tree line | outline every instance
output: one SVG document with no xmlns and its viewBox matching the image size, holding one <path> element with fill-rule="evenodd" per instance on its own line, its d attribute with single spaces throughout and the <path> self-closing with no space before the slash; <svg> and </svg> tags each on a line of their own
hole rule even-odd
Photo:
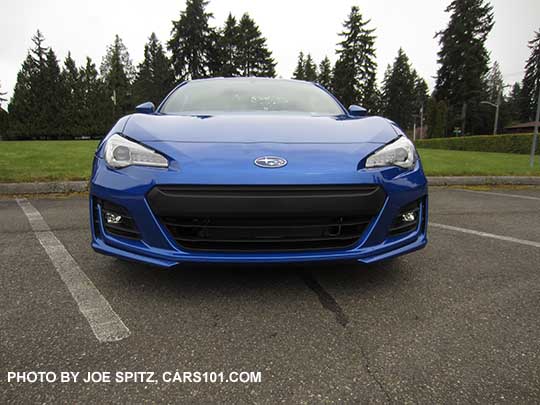
<svg viewBox="0 0 540 405">
<path fill-rule="evenodd" d="M 0 133 L 4 139 L 46 138 L 57 139 L 87 136 L 102 137 L 119 117 L 133 111 L 135 105 L 145 101 L 159 102 L 176 84 L 184 80 L 218 76 L 228 77 L 241 76 L 276 77 L 276 63 L 256 22 L 246 13 L 239 18 L 229 14 L 222 27 L 214 27 L 209 23 L 213 17 L 207 10 L 208 0 L 187 0 L 185 9 L 173 24 L 170 38 L 163 44 L 153 32 L 145 45 L 143 61 L 135 67 L 121 38 L 117 35 L 108 47 L 99 67 L 88 57 L 84 66 L 77 67 L 69 52 L 61 65 L 51 47 L 46 46 L 44 37 L 39 30 L 32 39 L 33 45 L 21 67 L 9 106 L 9 114 L 0 108 Z M 387 66 L 381 86 L 377 84 L 376 33 L 357 6 L 353 6 L 343 24 L 336 50 L 336 61 L 333 65 L 327 55 L 318 64 L 309 53 L 301 51 L 292 77 L 296 79 L 318 82 L 333 93 L 344 105 L 357 104 L 364 106 L 373 114 L 384 115 L 409 130 L 422 119 L 429 137 L 488 133 L 492 130 L 494 110 L 484 102 L 500 103 L 500 127 L 514 121 L 529 121 L 533 119 L 540 82 L 540 29 L 529 43 L 531 55 L 527 62 L 523 80 L 513 85 L 508 95 L 504 92 L 505 84 L 498 62 L 491 62 L 485 42 L 494 24 L 492 6 L 486 0 L 453 0 L 445 11 L 451 14 L 448 26 L 436 34 L 440 45 L 435 87 L 430 95 L 426 82 L 413 67 L 404 50 L 400 48 L 394 62 Z M 0 88 L 0 103 L 7 101 Z"/>
</svg>

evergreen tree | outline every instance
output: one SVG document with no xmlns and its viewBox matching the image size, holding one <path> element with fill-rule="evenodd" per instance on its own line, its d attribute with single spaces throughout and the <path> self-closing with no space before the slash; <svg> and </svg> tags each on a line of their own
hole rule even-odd
<svg viewBox="0 0 540 405">
<path fill-rule="evenodd" d="M 523 121 L 533 121 L 535 118 L 538 99 L 538 94 L 540 90 L 540 31 L 535 32 L 535 36 L 529 43 L 529 47 L 531 50 L 531 54 L 526 63 L 525 69 L 525 73 L 522 85 L 521 108 Z"/>
<path fill-rule="evenodd" d="M 343 39 L 338 45 L 337 53 L 338 57 L 334 68 L 333 87 L 336 96 L 347 106 L 354 103 L 359 104 L 369 109 L 373 109 L 377 104 L 375 47 L 375 39 L 374 30 L 367 27 L 371 20 L 364 20 L 357 6 L 353 6 L 348 18 L 344 23 L 344 30 L 339 34 Z"/>
<path fill-rule="evenodd" d="M 229 13 L 217 42 L 217 48 L 220 53 L 221 59 L 221 64 L 218 75 L 225 77 L 234 77 L 239 75 L 239 70 L 237 64 L 238 42 L 239 42 L 238 25 L 235 17 L 230 13 Z"/>
<path fill-rule="evenodd" d="M 81 68 L 79 72 L 81 99 L 81 131 L 80 135 L 94 136 L 103 137 L 114 123 L 111 113 L 114 107 L 109 95 L 105 84 L 98 76 L 96 66 L 89 57 L 87 57 L 85 66 Z"/>
<path fill-rule="evenodd" d="M 523 105 L 522 99 L 523 95 L 521 84 L 516 82 L 512 87 L 508 98 L 507 105 L 509 116 L 510 122 L 515 123 L 519 123 L 523 116 L 521 109 Z"/>
<path fill-rule="evenodd" d="M 133 109 L 131 85 L 135 75 L 135 71 L 132 64 L 128 51 L 120 37 L 117 34 L 113 43 L 108 47 L 100 68 L 101 75 L 104 80 L 109 98 L 113 101 L 113 106 L 111 112 L 111 116 L 113 120 L 117 119 L 129 112 Z"/>
<path fill-rule="evenodd" d="M 135 105 L 147 101 L 151 101 L 157 106 L 161 101 L 172 89 L 175 82 L 174 73 L 172 69 L 170 61 L 165 53 L 162 45 L 153 32 L 149 38 L 149 40 L 144 49 L 144 60 L 138 65 L 138 72 L 133 86 L 133 90 Z"/>
<path fill-rule="evenodd" d="M 275 77 L 275 68 L 276 64 L 273 59 L 271 51 L 267 47 L 266 40 L 262 35 L 259 28 L 246 12 L 240 20 L 238 28 L 238 41 L 237 64 L 240 76 Z"/>
<path fill-rule="evenodd" d="M 318 74 L 317 73 L 317 66 L 313 60 L 311 54 L 308 53 L 308 54 L 305 60 L 304 73 L 304 80 L 308 81 L 313 82 L 317 81 Z"/>
<path fill-rule="evenodd" d="M 53 50 L 44 46 L 44 38 L 39 29 L 32 39 L 34 46 L 29 52 L 17 76 L 17 80 L 9 107 L 10 115 L 10 127 L 13 137 L 20 138 L 39 137 L 54 138 L 58 136 L 63 129 L 61 110 L 63 106 L 63 91 L 59 65 Z"/>
<path fill-rule="evenodd" d="M 448 110 L 445 101 L 441 100 L 437 101 L 435 97 L 431 96 L 427 102 L 426 113 L 427 135 L 428 138 L 433 138 L 442 137 L 446 136 L 447 132 L 447 116 Z"/>
<path fill-rule="evenodd" d="M 486 93 L 487 101 L 494 103 L 496 103 L 498 99 L 499 93 L 503 90 L 504 86 L 504 82 L 502 74 L 500 70 L 499 62 L 495 61 L 492 66 L 488 74 L 487 79 L 487 88 Z"/>
<path fill-rule="evenodd" d="M 332 90 L 332 67 L 329 59 L 326 55 L 325 57 L 321 62 L 319 66 L 319 73 L 316 81 L 328 90 Z"/>
<path fill-rule="evenodd" d="M 57 139 L 61 136 L 66 134 L 66 128 L 62 119 L 64 115 L 63 111 L 66 105 L 66 100 L 64 90 L 64 86 L 61 74 L 61 70 L 55 54 L 53 50 L 49 48 L 46 59 L 43 88 L 45 100 L 49 101 L 42 107 L 44 114 L 44 118 L 46 123 L 43 135 L 49 138 Z"/>
<path fill-rule="evenodd" d="M 392 67 L 386 71 L 382 91 L 383 103 L 384 107 L 383 114 L 395 122 L 400 126 L 406 129 L 412 128 L 414 120 L 413 114 L 417 114 L 416 106 L 417 96 L 416 92 L 417 88 L 417 78 L 416 73 L 412 70 L 407 56 L 401 47 Z"/>
<path fill-rule="evenodd" d="M 81 135 L 82 129 L 81 115 L 83 99 L 80 78 L 80 73 L 72 57 L 70 51 L 64 62 L 64 67 L 62 73 L 62 80 L 65 94 L 64 95 L 64 99 L 65 103 L 62 109 L 63 116 L 64 130 L 62 134 L 71 137 Z"/>
<path fill-rule="evenodd" d="M 208 76 L 210 72 L 209 66 L 212 50 L 212 41 L 211 34 L 213 30 L 209 25 L 209 19 L 212 18 L 212 14 L 205 11 L 208 4 L 208 0 L 187 0 L 185 10 L 181 12 L 179 20 L 173 22 L 172 36 L 168 43 L 168 48 L 172 53 L 172 62 L 177 79 L 181 80 L 202 78 Z"/>
<path fill-rule="evenodd" d="M 413 75 L 415 78 L 415 91 L 414 89 L 415 95 L 415 111 L 419 111 L 422 107 L 425 111 L 429 97 L 429 91 L 428 86 L 425 80 L 421 77 L 418 74 L 414 69 L 413 71 Z"/>
<path fill-rule="evenodd" d="M 293 73 L 293 74 L 292 78 L 298 80 L 305 80 L 305 63 L 306 63 L 304 55 L 302 51 L 300 51 L 298 57 L 298 59 L 296 67 Z"/>
<path fill-rule="evenodd" d="M 479 109 L 478 105 L 482 98 L 485 84 L 485 77 L 488 70 L 489 54 L 485 46 L 486 39 L 493 26 L 493 19 L 492 6 L 482 0 L 453 0 L 445 11 L 451 13 L 450 21 L 446 29 L 437 33 L 441 47 L 438 53 L 439 68 L 437 74 L 435 94 L 438 100 L 444 100 L 449 106 L 449 122 L 452 127 L 461 127 L 463 131 L 474 133 L 481 132 L 486 129 L 481 127 L 483 123 L 478 119 Z"/>
</svg>

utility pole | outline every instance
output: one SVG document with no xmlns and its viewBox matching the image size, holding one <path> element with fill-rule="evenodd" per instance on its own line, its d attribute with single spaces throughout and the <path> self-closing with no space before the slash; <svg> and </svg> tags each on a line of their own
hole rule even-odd
<svg viewBox="0 0 540 405">
<path fill-rule="evenodd" d="M 536 118 L 534 127 L 533 144 L 532 142 L 530 161 L 530 167 L 533 168 L 538 139 L 538 122 L 540 119 L 540 84 L 538 87 L 538 97 L 536 114 Z"/>
</svg>

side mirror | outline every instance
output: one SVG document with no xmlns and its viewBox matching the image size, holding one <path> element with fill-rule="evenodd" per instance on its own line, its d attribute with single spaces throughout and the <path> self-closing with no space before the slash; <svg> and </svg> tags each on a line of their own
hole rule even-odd
<svg viewBox="0 0 540 405">
<path fill-rule="evenodd" d="M 137 113 L 147 114 L 151 114 L 154 113 L 155 109 L 155 107 L 153 103 L 151 102 L 146 102 L 136 106 L 136 108 L 135 109 Z"/>
<path fill-rule="evenodd" d="M 368 111 L 364 108 L 360 106 L 356 105 L 350 105 L 348 109 L 350 115 L 354 117 L 361 117 L 366 116 Z"/>
</svg>

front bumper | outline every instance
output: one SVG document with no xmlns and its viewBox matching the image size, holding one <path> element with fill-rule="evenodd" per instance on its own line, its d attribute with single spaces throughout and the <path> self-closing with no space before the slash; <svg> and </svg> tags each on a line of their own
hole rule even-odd
<svg viewBox="0 0 540 405">
<path fill-rule="evenodd" d="M 360 171 L 344 179 L 320 178 L 318 185 L 375 185 L 384 190 L 384 200 L 356 243 L 352 246 L 342 248 L 298 251 L 253 251 L 245 252 L 184 249 L 178 244 L 169 230 L 156 215 L 149 202 L 149 194 L 158 186 L 172 184 L 171 178 L 160 175 L 160 169 L 132 167 L 117 171 L 109 169 L 100 158 L 96 158 L 90 189 L 90 207 L 92 235 L 92 246 L 97 252 L 121 258 L 164 267 L 171 267 L 183 262 L 251 262 L 255 263 L 320 261 L 329 260 L 348 260 L 353 259 L 363 263 L 370 263 L 391 258 L 423 248 L 427 242 L 427 219 L 428 205 L 426 180 L 419 162 L 412 171 L 406 171 L 396 168 Z M 102 204 L 96 204 L 97 201 L 106 201 L 124 208 L 130 214 L 141 237 L 134 239 L 109 233 L 103 223 Z M 418 220 L 416 226 L 408 232 L 392 236 L 389 231 L 402 209 L 414 202 L 419 202 Z M 260 186 L 272 186 L 276 184 L 256 184 Z"/>
</svg>

